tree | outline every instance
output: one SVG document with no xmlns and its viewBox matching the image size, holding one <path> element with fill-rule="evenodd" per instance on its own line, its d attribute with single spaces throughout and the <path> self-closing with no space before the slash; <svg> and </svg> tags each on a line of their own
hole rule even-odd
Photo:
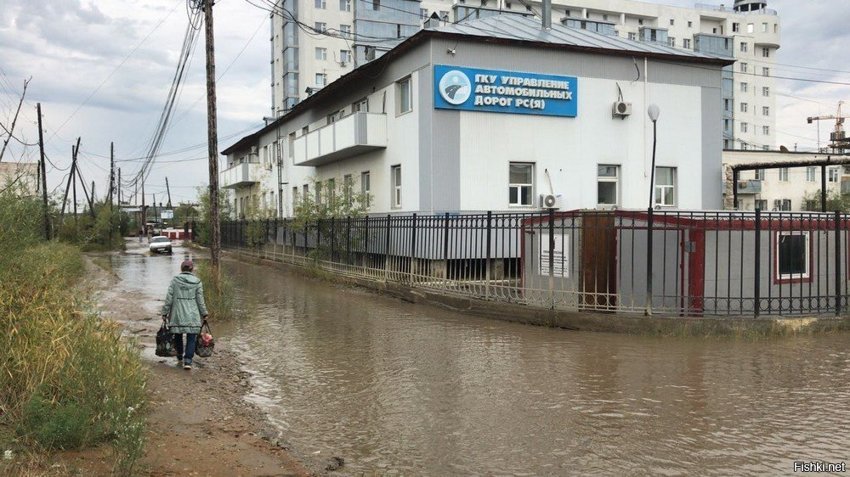
<svg viewBox="0 0 850 477">
<path fill-rule="evenodd" d="M 830 212 L 837 211 L 844 213 L 850 212 L 850 196 L 844 195 L 837 191 L 827 191 L 827 197 L 826 210 Z M 819 189 L 809 194 L 805 194 L 803 198 L 803 205 L 802 209 L 808 211 L 821 211 L 821 190 Z"/>
<path fill-rule="evenodd" d="M 362 241 L 357 232 L 352 236 L 345 236 L 349 231 L 341 225 L 343 221 L 365 217 L 367 212 L 370 196 L 363 193 L 355 193 L 354 184 L 352 180 L 344 180 L 340 182 L 334 179 L 330 179 L 324 182 L 313 179 L 313 185 L 316 195 L 299 197 L 294 209 L 293 228 L 306 234 L 315 234 L 316 240 L 316 247 L 311 253 L 316 260 L 331 256 L 331 251 L 341 249 L 337 246 L 345 240 L 356 243 Z"/>
<path fill-rule="evenodd" d="M 196 225 L 198 230 L 194 232 L 196 242 L 205 245 L 210 245 L 212 236 L 212 230 L 211 225 L 213 221 L 209 190 L 207 187 L 198 187 L 198 210 L 202 223 Z M 220 215 L 225 217 L 230 214 L 230 204 L 225 194 L 218 194 L 218 208 Z"/>
</svg>

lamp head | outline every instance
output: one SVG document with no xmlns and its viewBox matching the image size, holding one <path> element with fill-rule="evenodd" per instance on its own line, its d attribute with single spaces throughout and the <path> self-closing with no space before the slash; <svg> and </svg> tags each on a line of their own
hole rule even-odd
<svg viewBox="0 0 850 477">
<path fill-rule="evenodd" d="M 650 104 L 647 110 L 647 113 L 652 122 L 656 122 L 660 114 L 660 108 L 655 104 Z"/>
</svg>

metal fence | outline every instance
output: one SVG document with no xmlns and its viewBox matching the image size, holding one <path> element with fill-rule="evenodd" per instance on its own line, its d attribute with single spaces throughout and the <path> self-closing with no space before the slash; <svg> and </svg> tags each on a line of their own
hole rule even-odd
<svg viewBox="0 0 850 477">
<path fill-rule="evenodd" d="M 362 218 L 333 218 L 299 226 L 293 220 L 235 221 L 222 223 L 222 246 L 264 258 L 302 265 L 313 264 L 336 274 L 405 284 L 442 293 L 546 308 L 691 316 L 789 316 L 839 314 L 847 307 L 848 283 L 848 217 L 837 213 L 797 212 L 717 212 L 649 211 L 573 211 L 565 212 L 371 216 Z"/>
</svg>

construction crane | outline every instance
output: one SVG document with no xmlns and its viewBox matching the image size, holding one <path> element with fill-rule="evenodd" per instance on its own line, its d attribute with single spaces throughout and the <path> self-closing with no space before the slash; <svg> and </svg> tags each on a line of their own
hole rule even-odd
<svg viewBox="0 0 850 477">
<path fill-rule="evenodd" d="M 843 127 L 843 122 L 847 117 L 842 115 L 842 106 L 845 101 L 839 101 L 836 115 L 831 115 L 807 117 L 807 123 L 812 125 L 813 121 L 828 120 L 835 120 L 834 131 L 830 133 L 831 148 L 836 152 L 843 153 L 845 150 L 850 149 L 850 139 L 847 138 Z M 820 152 L 820 140 L 819 127 L 818 130 L 818 152 Z"/>
</svg>

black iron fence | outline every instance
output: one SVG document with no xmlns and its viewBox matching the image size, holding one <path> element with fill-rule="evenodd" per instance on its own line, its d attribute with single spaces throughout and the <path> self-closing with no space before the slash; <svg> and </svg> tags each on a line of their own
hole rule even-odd
<svg viewBox="0 0 850 477">
<path fill-rule="evenodd" d="M 373 216 L 361 218 L 334 218 L 302 225 L 291 220 L 235 221 L 222 223 L 222 246 L 261 257 L 303 265 L 311 263 L 338 274 L 402 283 L 445 293 L 547 308 L 692 316 L 793 316 L 842 313 L 847 307 L 848 283 L 848 217 L 837 213 L 799 212 L 747 212 L 627 211 L 565 211 L 561 212 Z"/>
</svg>

